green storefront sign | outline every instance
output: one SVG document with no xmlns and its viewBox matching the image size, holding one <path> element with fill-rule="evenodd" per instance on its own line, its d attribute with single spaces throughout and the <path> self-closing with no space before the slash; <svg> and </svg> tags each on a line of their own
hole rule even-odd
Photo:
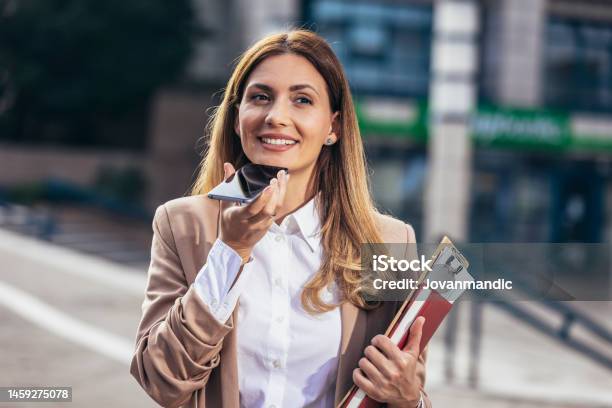
<svg viewBox="0 0 612 408">
<path fill-rule="evenodd" d="M 476 145 L 506 148 L 535 149 L 543 150 L 612 149 L 612 116 L 588 116 L 556 111 L 502 108 L 493 106 L 480 106 L 472 116 L 470 122 L 472 131 L 471 135 Z M 402 102 L 382 101 L 379 105 L 374 98 L 366 101 L 356 100 L 356 107 L 362 134 L 367 138 L 382 136 L 392 138 L 407 138 L 425 142 L 428 136 L 427 104 L 423 102 Z"/>
<path fill-rule="evenodd" d="M 472 137 L 477 144 L 485 146 L 551 148 L 555 149 L 566 148 L 570 143 L 570 136 L 568 122 L 568 117 L 560 114 L 522 111 L 489 107 L 480 109 L 471 118 Z"/>
<path fill-rule="evenodd" d="M 405 103 L 398 103 L 394 101 L 375 98 L 367 100 L 355 100 L 355 107 L 359 123 L 360 129 L 364 137 L 380 135 L 393 138 L 409 138 L 421 140 L 425 142 L 427 137 L 427 104 L 423 102 L 408 101 Z"/>
</svg>

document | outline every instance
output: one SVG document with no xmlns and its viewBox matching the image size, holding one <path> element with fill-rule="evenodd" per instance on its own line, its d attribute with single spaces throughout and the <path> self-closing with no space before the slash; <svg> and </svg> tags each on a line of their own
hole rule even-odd
<svg viewBox="0 0 612 408">
<path fill-rule="evenodd" d="M 431 285 L 431 282 L 470 282 L 474 280 L 468 272 L 469 263 L 446 236 L 444 237 L 432 257 L 431 270 L 425 270 L 419 277 L 417 287 L 411 291 L 387 329 L 385 333 L 401 350 L 406 346 L 411 325 L 420 316 L 424 316 L 426 320 L 423 329 L 419 350 L 423 350 L 445 317 L 451 310 L 454 302 L 462 295 L 465 290 L 466 285 Z M 353 385 L 345 397 L 337 407 L 342 408 L 373 408 L 382 406 L 382 404 L 368 397 L 364 391 Z M 434 290 L 433 286 L 439 288 Z"/>
</svg>

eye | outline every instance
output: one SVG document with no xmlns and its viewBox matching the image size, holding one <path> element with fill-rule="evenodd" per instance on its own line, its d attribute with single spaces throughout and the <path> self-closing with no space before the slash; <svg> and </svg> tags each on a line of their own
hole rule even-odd
<svg viewBox="0 0 612 408">
<path fill-rule="evenodd" d="M 296 101 L 299 101 L 301 103 L 312 104 L 312 102 L 309 98 L 305 97 L 300 97 L 296 99 L 298 100 Z"/>
<path fill-rule="evenodd" d="M 264 101 L 269 99 L 267 95 L 263 94 L 254 94 L 256 95 L 252 95 L 250 99 L 252 100 L 259 101 Z"/>
</svg>

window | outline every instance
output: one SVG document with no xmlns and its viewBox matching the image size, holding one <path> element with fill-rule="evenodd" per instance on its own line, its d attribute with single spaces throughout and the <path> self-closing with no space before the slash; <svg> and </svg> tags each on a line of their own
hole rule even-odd
<svg viewBox="0 0 612 408">
<path fill-rule="evenodd" d="M 612 23 L 606 24 L 562 17 L 551 17 L 547 23 L 546 47 L 544 67 L 545 72 L 544 79 L 546 104 L 552 107 L 575 110 L 598 111 L 610 111 L 612 107 Z"/>
<path fill-rule="evenodd" d="M 396 96 L 427 97 L 429 82 L 430 53 L 432 33 L 432 7 L 425 5 L 400 4 L 392 2 L 362 2 L 335 0 L 315 0 L 306 3 L 306 18 L 309 23 L 315 23 L 314 27 L 318 33 L 327 39 L 342 62 L 354 92 L 360 94 L 379 94 Z"/>
</svg>

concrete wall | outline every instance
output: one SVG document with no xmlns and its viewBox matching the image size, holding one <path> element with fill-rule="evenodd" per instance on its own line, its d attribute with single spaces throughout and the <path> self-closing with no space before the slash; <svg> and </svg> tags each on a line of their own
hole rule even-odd
<svg viewBox="0 0 612 408">
<path fill-rule="evenodd" d="M 147 157 L 147 172 L 150 186 L 148 202 L 152 208 L 170 199 L 186 195 L 192 182 L 200 159 L 198 154 L 208 117 L 206 110 L 213 105 L 212 98 L 213 90 L 190 93 L 185 91 L 171 89 L 160 92 L 157 96 L 152 108 L 149 141 L 150 145 Z"/>
<path fill-rule="evenodd" d="M 242 34 L 241 45 L 244 49 L 267 34 L 289 28 L 300 16 L 300 0 L 236 0 L 234 9 L 236 13 L 236 22 L 240 25 Z"/>
<path fill-rule="evenodd" d="M 233 60 L 238 54 L 242 39 L 240 26 L 236 23 L 236 13 L 234 9 L 235 2 L 231 1 L 203 0 L 192 0 L 200 26 L 205 32 L 205 36 L 195 44 L 194 54 L 186 72 L 188 78 L 198 81 L 225 80 L 232 65 Z"/>
<path fill-rule="evenodd" d="M 544 38 L 544 28 L 547 0 L 500 0 L 492 3 L 494 7 L 492 9 L 493 19 L 498 25 L 494 31 L 489 31 L 495 37 L 497 50 L 492 51 L 497 55 L 496 95 L 499 103 L 521 107 L 536 107 L 542 102 L 541 87 L 541 69 Z"/>
<path fill-rule="evenodd" d="M 0 145 L 0 185 L 12 185 L 37 181 L 49 178 L 59 178 L 80 185 L 87 186 L 94 182 L 97 175 L 101 168 L 107 166 L 120 169 L 130 166 L 144 168 L 145 160 L 144 154 L 119 151 L 108 151 L 26 146 L 5 145 Z"/>
</svg>

